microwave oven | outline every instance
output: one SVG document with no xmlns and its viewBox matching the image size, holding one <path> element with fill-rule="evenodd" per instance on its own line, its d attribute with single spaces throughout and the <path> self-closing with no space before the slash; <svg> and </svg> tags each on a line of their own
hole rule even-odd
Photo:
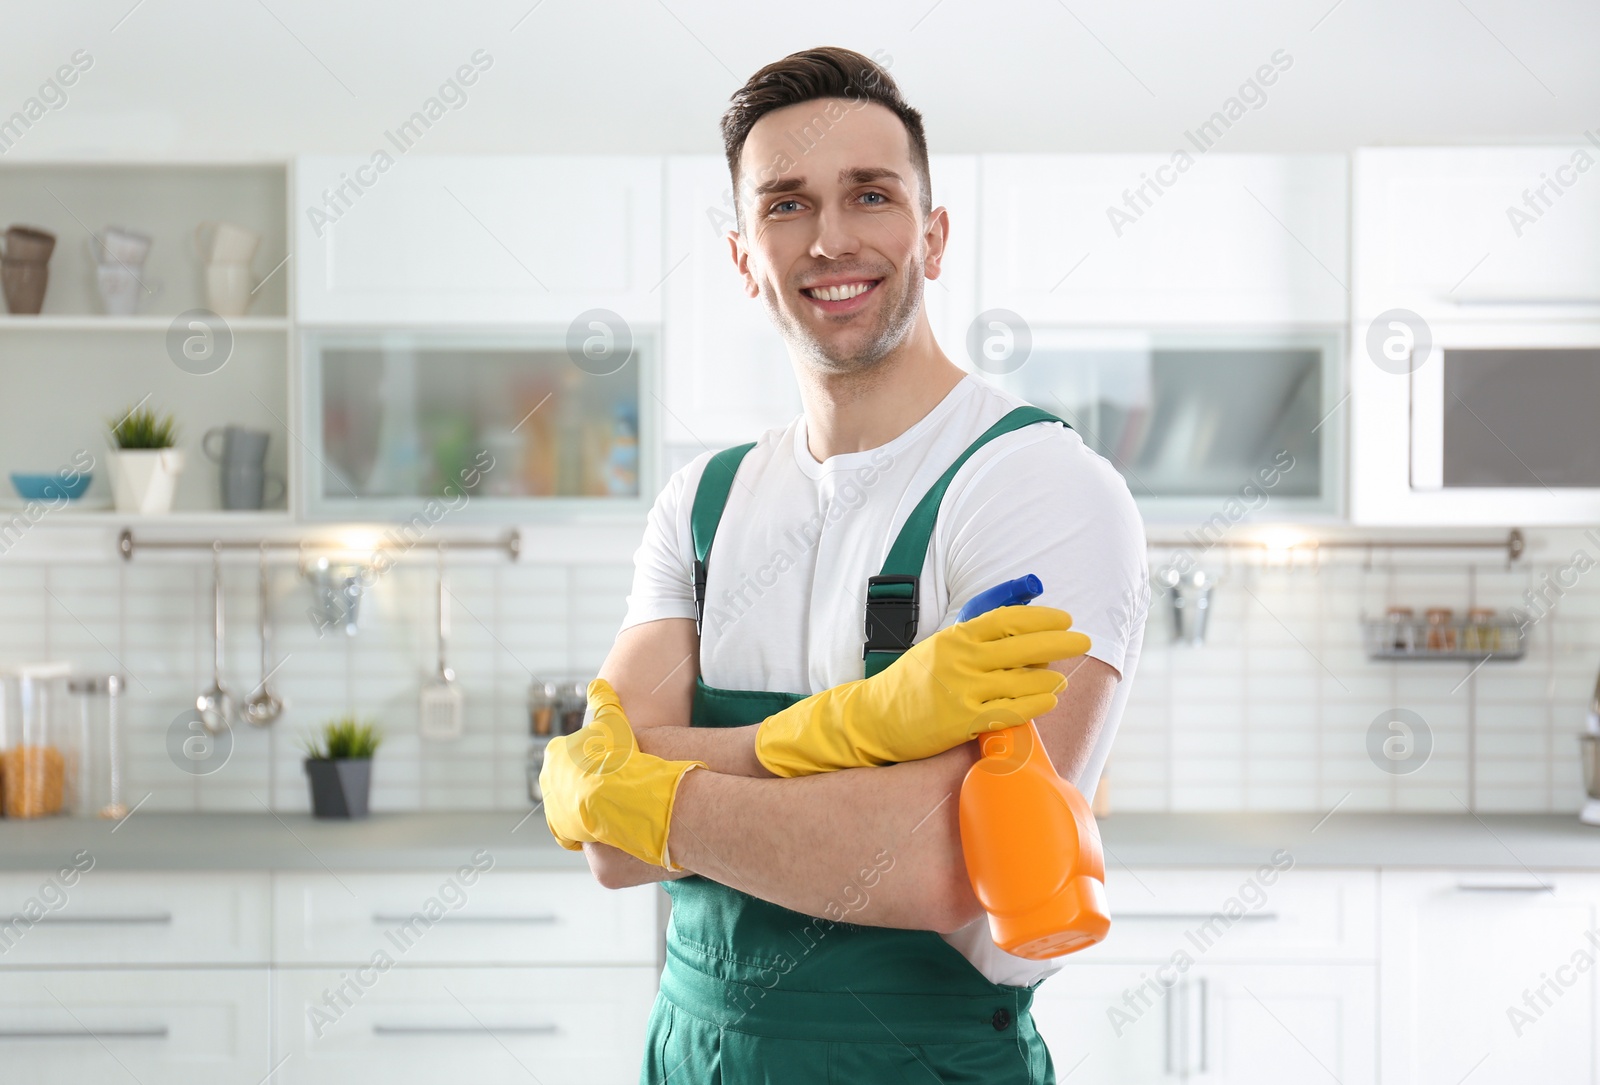
<svg viewBox="0 0 1600 1085">
<path fill-rule="evenodd" d="M 1580 524 L 1600 521 L 1600 322 L 1438 321 L 1430 326 L 1400 319 L 1355 337 L 1351 383 L 1356 392 L 1352 436 L 1352 518 L 1363 522 L 1481 524 Z"/>
</svg>

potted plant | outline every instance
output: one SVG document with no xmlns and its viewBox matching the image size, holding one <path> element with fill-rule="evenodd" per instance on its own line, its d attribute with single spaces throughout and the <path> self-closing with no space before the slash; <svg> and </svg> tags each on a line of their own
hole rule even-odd
<svg viewBox="0 0 1600 1085">
<path fill-rule="evenodd" d="M 323 724 L 320 744 L 315 737 L 307 742 L 304 766 L 309 778 L 314 816 L 326 818 L 358 818 L 367 816 L 372 758 L 382 739 L 371 721 L 347 714 Z"/>
<path fill-rule="evenodd" d="M 172 416 L 159 417 L 152 408 L 135 408 L 124 413 L 119 420 L 107 420 L 114 449 L 111 464 L 114 504 L 118 512 L 140 514 L 157 514 L 170 512 L 178 476 L 184 467 L 184 452 L 176 447 L 176 427 Z"/>
</svg>

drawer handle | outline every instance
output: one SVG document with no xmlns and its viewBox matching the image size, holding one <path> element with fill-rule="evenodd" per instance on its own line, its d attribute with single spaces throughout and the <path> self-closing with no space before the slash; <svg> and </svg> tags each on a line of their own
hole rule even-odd
<svg viewBox="0 0 1600 1085">
<path fill-rule="evenodd" d="M 110 1028 L 93 1030 L 79 1029 L 42 1029 L 22 1030 L 0 1029 L 0 1040 L 26 1039 L 166 1039 L 170 1033 L 167 1025 L 143 1028 Z"/>
<path fill-rule="evenodd" d="M 171 924 L 173 918 L 171 913 L 152 913 L 148 914 L 128 914 L 106 915 L 82 914 L 45 915 L 35 920 L 29 920 L 26 916 L 14 915 L 0 922 L 8 925 L 20 921 L 26 924 L 95 925 L 132 925 L 136 924 L 155 925 Z"/>
<path fill-rule="evenodd" d="M 492 1028 L 477 1025 L 465 1026 L 423 1025 L 388 1025 L 377 1023 L 372 1025 L 372 1034 L 380 1036 L 423 1035 L 550 1035 L 559 1032 L 559 1026 L 552 1024 L 512 1025 Z"/>
<path fill-rule="evenodd" d="M 559 922 L 559 918 L 556 914 L 512 915 L 446 915 L 437 920 L 427 921 L 427 917 L 417 913 L 405 915 L 374 913 L 372 920 L 375 924 L 408 924 L 420 918 L 432 924 L 447 921 L 458 923 L 550 924 Z"/>
<path fill-rule="evenodd" d="M 1172 921 L 1203 922 L 1219 917 L 1231 922 L 1260 921 L 1276 921 L 1280 918 L 1277 912 L 1246 913 L 1233 919 L 1220 912 L 1209 913 L 1193 912 L 1118 912 L 1113 918 L 1117 920 Z"/>
<path fill-rule="evenodd" d="M 1541 893 L 1555 893 L 1555 885 L 1542 883 L 1533 884 L 1459 883 L 1455 886 L 1456 892 L 1474 892 Z"/>
</svg>

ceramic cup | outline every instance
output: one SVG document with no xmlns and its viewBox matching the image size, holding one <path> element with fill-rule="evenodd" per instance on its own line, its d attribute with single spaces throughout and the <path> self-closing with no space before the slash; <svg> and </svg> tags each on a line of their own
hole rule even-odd
<svg viewBox="0 0 1600 1085">
<path fill-rule="evenodd" d="M 282 499 L 286 491 L 283 477 L 265 470 L 264 461 L 270 438 L 268 432 L 231 425 L 209 429 L 202 438 L 201 447 L 206 456 L 219 464 L 221 506 L 224 510 L 258 509 Z M 267 482 L 275 484 L 279 489 L 271 498 L 266 497 Z"/>
<path fill-rule="evenodd" d="M 15 225 L 6 230 L 3 256 L 0 260 L 0 287 L 3 291 L 9 313 L 19 315 L 36 315 L 40 313 L 48 282 L 48 262 L 56 243 L 55 235 L 37 228 Z"/>
</svg>

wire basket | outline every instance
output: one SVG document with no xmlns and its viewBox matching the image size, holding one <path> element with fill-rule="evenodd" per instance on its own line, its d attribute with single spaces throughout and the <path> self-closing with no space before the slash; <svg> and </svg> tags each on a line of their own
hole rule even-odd
<svg viewBox="0 0 1600 1085">
<path fill-rule="evenodd" d="M 1526 650 L 1526 640 L 1519 622 L 1504 618 L 1481 620 L 1459 620 L 1441 623 L 1411 620 L 1362 619 L 1363 640 L 1368 658 L 1378 660 L 1503 661 L 1522 659 Z"/>
</svg>

